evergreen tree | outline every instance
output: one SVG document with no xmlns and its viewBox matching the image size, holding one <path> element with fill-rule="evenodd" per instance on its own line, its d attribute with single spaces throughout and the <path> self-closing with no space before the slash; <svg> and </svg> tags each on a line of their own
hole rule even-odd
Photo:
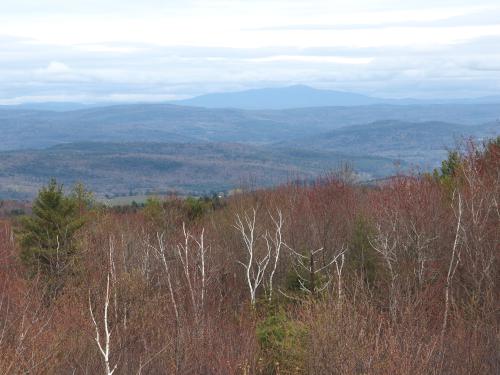
<svg viewBox="0 0 500 375">
<path fill-rule="evenodd" d="M 445 178 L 447 177 L 451 177 L 455 176 L 461 164 L 461 159 L 460 154 L 456 151 L 450 151 L 447 159 L 442 161 L 441 172 L 441 176 Z"/>
<path fill-rule="evenodd" d="M 433 175 L 435 179 L 443 186 L 448 193 L 449 197 L 451 197 L 454 191 L 457 186 L 457 176 L 460 170 L 463 161 L 461 156 L 458 151 L 450 151 L 448 154 L 448 158 L 442 161 L 440 169 L 434 169 Z"/>
<path fill-rule="evenodd" d="M 53 292 L 57 291 L 62 284 L 65 275 L 72 271 L 76 248 L 75 233 L 83 226 L 83 221 L 80 215 L 77 201 L 71 197 L 65 196 L 61 186 L 53 178 L 47 186 L 41 189 L 33 205 L 33 213 L 31 217 L 26 217 L 22 220 L 19 232 L 21 248 L 21 259 L 30 269 L 34 273 L 39 272 L 47 278 L 50 288 Z"/>
</svg>

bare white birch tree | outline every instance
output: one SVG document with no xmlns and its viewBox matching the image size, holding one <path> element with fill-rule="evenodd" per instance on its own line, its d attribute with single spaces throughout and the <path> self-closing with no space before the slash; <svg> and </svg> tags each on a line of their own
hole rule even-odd
<svg viewBox="0 0 500 375">
<path fill-rule="evenodd" d="M 270 261 L 271 253 L 271 249 L 268 248 L 264 256 L 259 259 L 256 253 L 256 236 L 255 232 L 256 220 L 256 210 L 252 209 L 252 217 L 245 213 L 243 219 L 238 215 L 236 215 L 236 224 L 233 226 L 240 232 L 247 254 L 247 258 L 245 262 L 238 262 L 245 268 L 246 279 L 250 294 L 250 300 L 253 307 L 256 301 L 256 293 L 263 280 L 266 269 Z"/>
<path fill-rule="evenodd" d="M 188 288 L 193 309 L 197 316 L 196 306 L 195 295 L 193 287 L 191 280 L 190 269 L 190 234 L 186 230 L 185 223 L 183 223 L 183 229 L 184 243 L 180 243 L 176 246 L 177 252 L 178 257 L 182 265 L 182 270 L 185 277 Z"/>
<path fill-rule="evenodd" d="M 156 234 L 156 243 L 150 243 L 147 239 L 145 242 L 146 246 L 151 249 L 161 262 L 165 274 L 167 286 L 171 304 L 174 311 L 175 317 L 176 336 L 175 341 L 175 356 L 176 370 L 180 371 L 181 356 L 180 349 L 181 330 L 180 311 L 174 283 L 185 282 L 191 303 L 194 316 L 196 322 L 200 324 L 206 300 L 208 276 L 207 263 L 207 257 L 209 249 L 205 242 L 205 232 L 203 228 L 199 237 L 190 234 L 183 222 L 183 238 L 182 242 L 172 246 L 170 256 L 168 253 L 168 248 L 164 238 L 165 234 L 164 232 Z M 140 371 L 154 358 L 164 351 L 168 347 L 166 346 L 153 355 L 150 359 L 140 366 Z M 175 278 L 176 270 L 181 272 L 182 278 Z"/>
<path fill-rule="evenodd" d="M 461 254 L 461 248 L 460 244 L 461 240 L 462 224 L 462 198 L 460 192 L 455 191 L 453 194 L 453 202 L 458 196 L 458 205 L 455 211 L 456 219 L 457 221 L 454 240 L 446 278 L 445 291 L 445 305 L 443 313 L 443 319 L 441 331 L 441 349 L 443 346 L 445 333 L 446 331 L 450 306 L 450 292 L 454 275 L 460 262 Z"/>
<path fill-rule="evenodd" d="M 270 212 L 269 215 L 275 227 L 274 230 L 274 234 L 271 236 L 267 230 L 264 235 L 265 242 L 266 240 L 267 253 L 271 254 L 272 260 L 272 268 L 269 277 L 268 285 L 269 293 L 268 297 L 270 302 L 272 300 L 273 288 L 273 279 L 277 268 L 280 255 L 281 249 L 284 245 L 282 233 L 283 219 L 281 210 L 277 210 L 277 217 L 274 217 Z"/>
<path fill-rule="evenodd" d="M 97 322 L 95 318 L 89 294 L 89 308 L 91 317 L 95 328 L 96 334 L 95 340 L 103 359 L 105 367 L 105 375 L 112 375 L 117 367 L 117 363 L 112 367 L 110 363 L 111 345 L 111 331 L 109 325 L 108 312 L 110 297 L 109 299 L 110 291 L 110 276 L 108 272 L 107 279 L 106 290 L 106 294 L 104 304 L 104 315 L 103 319 L 104 333 L 104 341 L 101 341 L 100 330 Z"/>
<path fill-rule="evenodd" d="M 182 266 L 183 273 L 185 277 L 189 292 L 192 305 L 196 320 L 198 321 L 204 308 L 205 301 L 207 277 L 206 272 L 206 257 L 208 249 L 205 245 L 204 238 L 204 229 L 202 229 L 199 239 L 186 230 L 185 222 L 183 224 L 183 230 L 184 242 L 177 245 L 177 254 Z M 196 248 L 192 249 L 191 247 L 193 241 Z"/>
<path fill-rule="evenodd" d="M 195 242 L 197 246 L 199 261 L 198 267 L 201 277 L 200 300 L 200 308 L 202 312 L 204 309 L 206 296 L 207 278 L 207 269 L 206 258 L 209 247 L 205 246 L 204 235 L 204 229 L 203 227 L 199 239 L 193 236 L 192 237 Z"/>
<path fill-rule="evenodd" d="M 166 249 L 166 245 L 164 239 L 164 232 L 160 233 L 156 233 L 156 239 L 157 244 L 153 244 L 146 240 L 146 246 L 154 250 L 155 253 L 161 262 L 164 270 L 167 282 L 167 286 L 169 293 L 172 306 L 173 307 L 176 320 L 176 326 L 179 322 L 179 312 L 172 282 L 172 277 L 171 270 L 169 264 L 169 259 L 167 259 Z"/>
</svg>

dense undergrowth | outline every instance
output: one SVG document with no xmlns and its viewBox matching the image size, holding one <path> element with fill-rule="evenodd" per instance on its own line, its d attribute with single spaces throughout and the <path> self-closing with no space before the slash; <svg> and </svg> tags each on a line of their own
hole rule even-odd
<svg viewBox="0 0 500 375">
<path fill-rule="evenodd" d="M 271 189 L 239 194 L 223 200 L 150 200 L 143 209 L 113 209 L 91 205 L 88 195 L 81 190 L 66 198 L 56 184 L 43 190 L 52 203 L 39 197 L 31 218 L 0 222 L 0 374 L 100 374 L 208 374 L 500 374 L 500 269 L 500 148 L 497 140 L 480 149 L 469 143 L 461 154 L 453 154 L 433 176 L 397 177 L 378 187 L 356 186 L 334 176 L 321 178 L 315 184 L 290 184 Z"/>
</svg>

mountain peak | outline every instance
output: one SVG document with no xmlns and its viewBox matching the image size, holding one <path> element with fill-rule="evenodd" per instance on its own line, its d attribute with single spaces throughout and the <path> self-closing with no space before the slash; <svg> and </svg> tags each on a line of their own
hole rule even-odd
<svg viewBox="0 0 500 375">
<path fill-rule="evenodd" d="M 341 106 L 355 106 L 379 103 L 383 100 L 373 98 L 360 94 L 320 89 L 318 89 L 305 85 L 299 84 L 295 86 L 255 89 L 236 92 L 218 93 L 204 95 L 189 99 L 173 102 L 175 104 L 213 108 L 267 109 L 282 109 L 306 107 Z"/>
</svg>

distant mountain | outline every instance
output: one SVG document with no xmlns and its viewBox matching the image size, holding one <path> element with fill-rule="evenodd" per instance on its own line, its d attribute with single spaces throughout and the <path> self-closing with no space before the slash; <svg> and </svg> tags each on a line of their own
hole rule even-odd
<svg viewBox="0 0 500 375">
<path fill-rule="evenodd" d="M 458 104 L 500 103 L 500 96 L 493 96 L 480 98 L 462 99 L 445 99 L 421 100 L 409 98 L 399 99 L 378 98 L 350 92 L 317 89 L 303 85 L 296 85 L 287 87 L 255 89 L 236 92 L 216 93 L 203 95 L 188 99 L 171 102 L 173 104 L 212 108 L 233 108 L 254 110 L 259 109 L 282 109 L 339 106 L 361 106 L 379 104 L 402 105 Z"/>
<path fill-rule="evenodd" d="M 294 86 L 279 88 L 271 88 L 255 89 L 237 92 L 217 93 L 204 95 L 189 99 L 172 102 L 175 104 L 213 108 L 266 109 L 279 109 L 311 107 L 332 106 L 354 106 L 375 104 L 385 102 L 382 100 L 359 94 L 339 91 L 321 90 L 302 85 L 296 85 Z"/>
<path fill-rule="evenodd" d="M 230 92 L 212 93 L 181 100 L 172 101 L 164 103 L 119 103 L 103 102 L 89 103 L 67 102 L 48 102 L 26 103 L 15 105 L 0 105 L 0 111 L 18 109 L 63 112 L 104 107 L 135 105 L 153 105 L 170 104 L 184 106 L 225 109 L 262 110 L 276 110 L 321 107 L 344 107 L 378 105 L 441 105 L 446 104 L 451 105 L 474 104 L 500 104 L 500 95 L 471 98 L 448 99 L 444 98 L 426 99 L 403 98 L 397 99 L 374 97 L 357 93 L 313 88 L 305 85 L 296 85 L 287 87 L 252 89 L 241 91 Z"/>
</svg>

